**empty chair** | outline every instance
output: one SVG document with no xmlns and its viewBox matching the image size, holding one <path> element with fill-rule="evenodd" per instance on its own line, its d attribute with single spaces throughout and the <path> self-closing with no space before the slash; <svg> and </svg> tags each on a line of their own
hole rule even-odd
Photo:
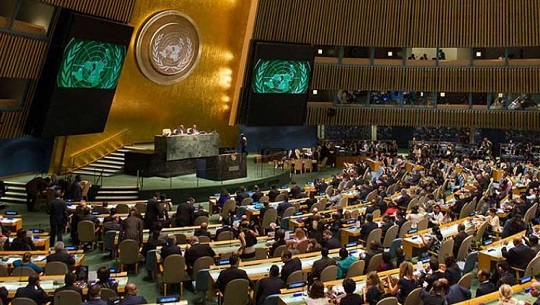
<svg viewBox="0 0 540 305">
<path fill-rule="evenodd" d="M 135 208 L 139 214 L 143 214 L 146 213 L 147 207 L 146 203 L 140 202 L 138 202 L 135 204 Z"/>
<path fill-rule="evenodd" d="M 128 214 L 130 209 L 128 205 L 124 203 L 120 203 L 116 205 L 116 209 L 118 214 Z"/>
<path fill-rule="evenodd" d="M 207 236 L 198 236 L 200 244 L 201 243 L 210 243 L 211 241 L 211 239 Z"/>
<path fill-rule="evenodd" d="M 111 230 L 104 233 L 103 242 L 103 250 L 104 252 L 108 250 L 111 251 L 113 257 L 117 256 L 116 255 L 115 251 L 116 247 L 115 242 L 117 231 Z"/>
<path fill-rule="evenodd" d="M 269 228 L 271 223 L 276 223 L 277 219 L 277 210 L 272 208 L 273 209 L 268 209 L 264 214 L 261 227 L 265 230 Z"/>
<path fill-rule="evenodd" d="M 264 301 L 264 305 L 277 305 L 279 304 L 278 300 L 279 301 L 280 294 L 272 294 L 274 295 L 267 296 Z"/>
<path fill-rule="evenodd" d="M 286 284 L 288 284 L 298 282 L 305 282 L 306 280 L 306 275 L 302 270 L 299 270 L 295 271 L 288 276 Z"/>
<path fill-rule="evenodd" d="M 287 249 L 287 245 L 280 245 L 282 246 L 278 246 L 274 251 L 273 257 L 276 258 L 281 257 L 283 251 Z"/>
<path fill-rule="evenodd" d="M 34 274 L 36 274 L 36 271 L 29 267 L 21 266 L 13 269 L 13 276 L 28 276 Z"/>
<path fill-rule="evenodd" d="M 236 201 L 233 199 L 228 199 L 224 204 L 221 212 L 221 216 L 222 218 L 226 218 L 230 216 L 229 215 L 230 212 L 235 210 L 236 208 Z"/>
<path fill-rule="evenodd" d="M 138 273 L 138 264 L 140 260 L 139 257 L 139 245 L 137 241 L 130 239 L 126 239 L 121 242 L 119 246 L 119 261 L 121 265 L 121 271 L 123 272 L 125 265 L 135 265 L 135 272 Z"/>
<path fill-rule="evenodd" d="M 78 232 L 78 237 L 80 242 L 83 243 L 90 243 L 93 250 L 97 240 L 97 236 L 94 222 L 87 220 L 81 220 L 83 221 L 79 221 L 77 226 Z"/>
<path fill-rule="evenodd" d="M 3 264 L 0 264 L 0 277 L 5 277 L 9 276 L 9 274 L 7 266 Z"/>
<path fill-rule="evenodd" d="M 146 255 L 145 266 L 145 267 L 152 278 L 155 281 L 155 277 L 158 270 L 158 265 L 157 261 L 156 250 L 155 249 L 153 250 L 149 250 Z"/>
<path fill-rule="evenodd" d="M 474 274 L 471 272 L 467 273 L 465 273 L 458 282 L 458 286 L 459 285 L 465 288 L 470 289 L 471 287 L 472 281 L 474 277 Z"/>
<path fill-rule="evenodd" d="M 537 256 L 531 260 L 527 266 L 524 273 L 524 277 L 528 276 L 535 277 L 540 274 L 540 256 Z"/>
<path fill-rule="evenodd" d="M 489 225 L 489 221 L 485 221 L 479 228 L 475 233 L 473 238 L 473 242 L 476 246 L 474 247 L 478 247 L 481 245 L 482 239 Z"/>
<path fill-rule="evenodd" d="M 240 205 L 243 206 L 247 206 L 253 203 L 253 199 L 250 197 L 246 197 L 248 198 L 244 198 L 241 202 Z"/>
<path fill-rule="evenodd" d="M 14 298 L 11 302 L 12 305 L 37 305 L 37 303 L 33 300 L 29 298 L 21 297 L 17 297 L 19 298 Z"/>
<path fill-rule="evenodd" d="M 268 249 L 266 248 L 255 248 L 255 260 L 266 259 L 268 256 Z"/>
<path fill-rule="evenodd" d="M 411 291 L 407 297 L 406 297 L 404 305 L 419 305 L 423 304 L 421 297 L 422 288 L 420 287 Z"/>
<path fill-rule="evenodd" d="M 381 217 L 381 210 L 379 209 L 375 210 L 372 213 L 373 218 L 376 219 Z"/>
<path fill-rule="evenodd" d="M 376 198 L 378 194 L 378 189 L 375 189 L 369 193 L 368 194 L 366 197 L 365 201 L 370 202 L 375 199 L 376 199 Z"/>
<path fill-rule="evenodd" d="M 375 255 L 369 260 L 368 266 L 366 272 L 377 271 L 377 267 L 382 263 L 382 253 L 379 253 Z"/>
<path fill-rule="evenodd" d="M 473 251 L 467 255 L 465 262 L 457 262 L 458 266 L 462 270 L 463 274 L 468 273 L 473 271 L 478 261 L 478 251 Z"/>
<path fill-rule="evenodd" d="M 67 264 L 57 261 L 54 261 L 46 263 L 44 270 L 45 275 L 64 275 L 68 273 L 69 271 Z"/>
<path fill-rule="evenodd" d="M 101 299 L 107 301 L 110 299 L 118 296 L 117 292 L 109 288 L 102 288 L 101 291 Z"/>
<path fill-rule="evenodd" d="M 465 238 L 459 248 L 457 258 L 456 256 L 456 260 L 460 261 L 464 261 L 465 260 L 470 248 L 474 237 L 473 236 L 469 236 Z"/>
<path fill-rule="evenodd" d="M 398 237 L 400 238 L 404 238 L 407 233 L 408 235 L 408 233 L 412 226 L 412 223 L 410 221 L 406 221 L 401 227 L 399 231 L 399 233 Z"/>
<path fill-rule="evenodd" d="M 396 250 L 399 248 L 401 248 L 402 240 L 401 238 L 397 238 L 393 240 L 389 248 L 389 251 L 392 257 L 395 258 L 396 254 Z"/>
<path fill-rule="evenodd" d="M 200 257 L 194 262 L 193 267 L 192 274 L 195 275 L 197 274 L 199 270 L 204 269 L 208 269 L 211 267 L 210 266 L 214 265 L 214 258 L 209 256 L 202 256 L 204 257 Z"/>
<path fill-rule="evenodd" d="M 225 232 L 220 232 L 217 237 L 217 241 L 231 240 L 234 239 L 234 233 L 231 231 L 223 231 Z"/>
<path fill-rule="evenodd" d="M 438 258 L 439 262 L 444 262 L 446 257 L 452 255 L 454 240 L 452 239 L 447 239 L 442 242 L 438 255 Z"/>
<path fill-rule="evenodd" d="M 282 219 L 293 216 L 295 212 L 295 207 L 290 207 L 288 208 L 283 212 Z"/>
<path fill-rule="evenodd" d="M 181 233 L 175 233 L 176 241 L 177 244 L 186 244 L 187 242 L 187 238 L 185 234 Z M 199 239 L 200 241 L 200 238 Z"/>
<path fill-rule="evenodd" d="M 183 282 L 187 280 L 186 276 L 185 267 L 185 258 L 178 254 L 174 254 L 166 257 L 163 263 L 162 268 L 162 273 L 163 291 L 164 291 L 163 295 L 167 296 L 167 285 L 172 284 L 180 284 L 180 293 L 183 294 Z"/>
<path fill-rule="evenodd" d="M 309 240 L 307 239 L 302 241 L 297 244 L 296 248 L 299 252 L 300 253 L 305 253 L 307 252 L 307 248 L 309 244 Z"/>
<path fill-rule="evenodd" d="M 369 234 L 366 241 L 359 240 L 362 242 L 367 246 L 371 244 L 372 241 L 376 241 L 380 243 L 382 236 L 382 229 L 380 228 L 376 228 L 378 229 L 373 229 Z"/>
<path fill-rule="evenodd" d="M 249 286 L 249 282 L 245 279 L 235 279 L 226 284 L 223 299 L 221 305 L 244 305 L 248 304 L 249 300 L 249 292 L 248 290 Z"/>
<path fill-rule="evenodd" d="M 280 194 L 276 196 L 274 202 L 279 202 L 283 201 L 285 197 L 285 193 L 280 193 Z"/>
<path fill-rule="evenodd" d="M 398 299 L 395 297 L 387 297 L 377 302 L 377 304 L 375 305 L 398 305 Z"/>
<path fill-rule="evenodd" d="M 71 290 L 63 290 L 54 294 L 54 304 L 57 305 L 80 305 L 82 302 L 82 297 L 78 292 Z"/>
<path fill-rule="evenodd" d="M 208 223 L 209 223 L 209 217 L 207 216 L 201 215 L 203 216 L 198 216 L 194 221 L 194 225 L 197 226 L 201 225 L 203 222 Z"/>
<path fill-rule="evenodd" d="M 365 261 L 363 260 L 357 260 L 359 261 L 355 261 L 349 268 L 347 272 L 346 278 L 349 278 L 363 275 L 364 273 L 365 265 Z"/>
<path fill-rule="evenodd" d="M 320 279 L 322 282 L 326 282 L 333 281 L 337 279 L 337 266 L 335 265 L 330 265 L 325 268 L 322 271 L 320 275 Z"/>
<path fill-rule="evenodd" d="M 203 299 L 203 304 L 206 304 L 207 294 L 207 293 L 210 289 L 212 281 L 210 276 L 209 269 L 200 269 L 195 275 L 195 290 L 198 296 Z"/>
<path fill-rule="evenodd" d="M 420 231 L 428 229 L 429 221 L 430 220 L 426 217 L 424 217 L 418 222 L 417 227 L 418 231 Z"/>
<path fill-rule="evenodd" d="M 301 174 L 303 171 L 303 163 L 301 159 L 297 159 L 292 161 L 294 166 L 293 168 L 295 175 L 298 171 Z"/>
<path fill-rule="evenodd" d="M 385 248 L 389 248 L 394 240 L 395 240 L 398 234 L 399 230 L 399 226 L 395 224 L 389 228 L 385 234 L 384 239 L 382 246 Z"/>
<path fill-rule="evenodd" d="M 261 196 L 263 197 L 259 198 L 259 202 L 262 203 L 269 202 L 269 196 Z"/>
</svg>

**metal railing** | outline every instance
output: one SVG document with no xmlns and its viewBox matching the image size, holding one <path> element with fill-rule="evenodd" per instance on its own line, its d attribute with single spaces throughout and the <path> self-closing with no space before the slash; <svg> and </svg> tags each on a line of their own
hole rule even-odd
<svg viewBox="0 0 540 305">
<path fill-rule="evenodd" d="M 70 162 L 69 162 L 71 171 L 72 171 L 85 166 L 99 159 L 104 157 L 117 150 L 127 145 L 132 145 L 132 141 L 131 136 L 129 130 L 125 130 L 112 136 L 85 149 L 70 155 Z"/>
</svg>

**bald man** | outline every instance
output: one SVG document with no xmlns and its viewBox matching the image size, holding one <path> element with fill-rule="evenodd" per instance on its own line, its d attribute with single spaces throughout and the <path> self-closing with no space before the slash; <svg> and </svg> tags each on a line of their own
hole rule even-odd
<svg viewBox="0 0 540 305">
<path fill-rule="evenodd" d="M 137 295 L 138 291 L 137 287 L 133 282 L 132 284 L 131 282 L 126 284 L 125 291 L 126 295 L 122 302 L 123 305 L 132 305 L 143 304 L 147 304 L 147 300 L 142 296 Z"/>
<path fill-rule="evenodd" d="M 502 255 L 507 261 L 510 266 L 525 270 L 528 264 L 535 256 L 534 251 L 528 246 L 524 244 L 521 237 L 517 237 L 513 239 L 514 248 L 507 250 L 506 246 L 508 242 L 505 242 L 502 248 Z"/>
<path fill-rule="evenodd" d="M 533 282 L 530 287 L 531 288 L 530 293 L 532 296 L 537 298 L 533 305 L 540 305 L 540 282 Z"/>
</svg>

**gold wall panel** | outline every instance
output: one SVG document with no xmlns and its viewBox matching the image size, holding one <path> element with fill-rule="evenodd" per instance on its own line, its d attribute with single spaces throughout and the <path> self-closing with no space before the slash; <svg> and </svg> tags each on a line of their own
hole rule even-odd
<svg viewBox="0 0 540 305">
<path fill-rule="evenodd" d="M 39 78 L 39 74 L 47 48 L 47 40 L 36 39 L 0 32 L 0 77 L 13 78 L 28 78 L 35 79 Z"/>
<path fill-rule="evenodd" d="M 131 13 L 136 1 L 134 0 L 39 0 L 42 2 L 70 9 L 76 11 L 96 16 L 119 21 L 125 23 L 129 22 L 131 17 Z M 140 0 L 143 1 L 152 1 L 150 0 Z"/>
<path fill-rule="evenodd" d="M 531 111 L 527 112 L 523 111 L 493 111 L 471 110 L 456 110 L 412 109 L 382 108 L 340 107 L 336 108 L 336 116 L 328 116 L 327 112 L 330 106 L 308 104 L 306 125 L 343 125 L 347 126 L 366 125 L 395 126 L 430 126 L 453 127 L 489 128 L 498 129 L 540 130 L 540 117 L 537 112 Z"/>
<path fill-rule="evenodd" d="M 138 0 L 135 5 L 130 23 L 135 29 L 105 130 L 102 134 L 71 136 L 67 139 L 65 155 L 68 156 L 126 129 L 130 129 L 133 142 L 153 142 L 154 135 L 160 133 L 163 128 L 173 128 L 180 124 L 187 127 L 196 124 L 200 130 L 215 131 L 221 134 L 221 146 L 237 146 L 238 127 L 229 127 L 228 122 L 232 104 L 233 86 L 238 74 L 239 60 L 242 49 L 248 14 L 251 1 L 243 0 L 162 0 L 158 1 L 148 0 Z M 157 12 L 169 9 L 177 10 L 191 17 L 198 25 L 203 46 L 200 62 L 189 77 L 179 83 L 172 85 L 159 85 L 149 80 L 142 74 L 137 66 L 134 54 L 134 46 L 137 34 L 147 19 Z"/>
</svg>

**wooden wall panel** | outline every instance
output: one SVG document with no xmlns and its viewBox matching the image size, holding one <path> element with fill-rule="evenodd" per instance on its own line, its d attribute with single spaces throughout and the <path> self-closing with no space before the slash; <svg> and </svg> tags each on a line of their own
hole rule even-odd
<svg viewBox="0 0 540 305">
<path fill-rule="evenodd" d="M 254 39 L 308 43 L 318 45 L 330 44 L 343 45 L 393 47 L 409 46 L 414 47 L 487 47 L 520 46 L 536 46 L 540 44 L 540 4 L 538 0 L 447 0 L 443 1 L 421 0 L 404 1 L 400 0 L 281 0 L 260 0 Z"/>
<path fill-rule="evenodd" d="M 535 112 L 509 111 L 454 110 L 405 109 L 393 108 L 376 109 L 376 108 L 345 107 L 336 109 L 336 115 L 331 117 L 327 115 L 328 106 L 318 106 L 308 105 L 306 125 L 369 125 L 392 126 L 426 126 L 459 127 L 485 128 L 502 129 L 540 130 L 540 116 Z"/>
<path fill-rule="evenodd" d="M 136 0 L 96 0 L 92 1 L 86 0 L 39 0 L 42 2 L 61 7 L 67 8 L 76 11 L 96 16 L 114 20 L 126 23 L 130 22 L 132 11 Z"/>
<path fill-rule="evenodd" d="M 39 75 L 46 52 L 47 48 L 47 40 L 35 39 L 24 36 L 13 35 L 8 33 L 0 32 L 0 77 L 15 78 L 24 78 L 35 79 L 39 78 Z"/>
</svg>

